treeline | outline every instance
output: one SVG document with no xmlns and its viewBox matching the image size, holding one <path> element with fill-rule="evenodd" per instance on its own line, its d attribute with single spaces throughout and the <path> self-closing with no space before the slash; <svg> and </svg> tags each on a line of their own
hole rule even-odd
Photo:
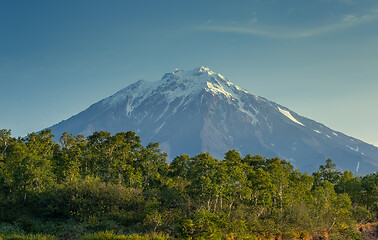
<svg viewBox="0 0 378 240">
<path fill-rule="evenodd" d="M 126 239 L 293 239 L 362 239 L 357 230 L 357 224 L 377 220 L 378 206 L 378 173 L 356 178 L 350 171 L 340 172 L 330 158 L 312 175 L 295 170 L 289 162 L 276 158 L 268 159 L 261 156 L 249 154 L 243 157 L 235 150 L 229 150 L 221 161 L 207 153 L 202 153 L 192 157 L 185 155 L 177 156 L 169 165 L 166 161 L 167 154 L 160 152 L 158 142 L 142 146 L 140 139 L 134 132 L 121 132 L 114 135 L 103 131 L 94 133 L 87 138 L 64 133 L 58 143 L 54 142 L 50 130 L 30 134 L 24 138 L 12 138 L 10 130 L 0 130 L 0 238 L 11 239 Z"/>
</svg>

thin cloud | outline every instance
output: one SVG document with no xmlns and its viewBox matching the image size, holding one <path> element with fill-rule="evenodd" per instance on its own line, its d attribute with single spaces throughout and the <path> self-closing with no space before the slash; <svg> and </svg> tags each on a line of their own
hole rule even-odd
<svg viewBox="0 0 378 240">
<path fill-rule="evenodd" d="M 339 0 L 339 2 L 347 5 L 355 5 L 356 4 L 354 0 Z"/>
<path fill-rule="evenodd" d="M 285 27 L 268 26 L 264 26 L 256 24 L 247 26 L 241 24 L 240 23 L 238 27 L 236 24 L 230 25 L 204 25 L 199 27 L 200 30 L 206 31 L 210 31 L 228 33 L 234 33 L 254 35 L 263 37 L 278 38 L 290 39 L 307 38 L 326 34 L 350 28 L 371 22 L 377 19 L 377 14 L 375 9 L 372 14 L 365 15 L 361 16 L 351 15 L 345 15 L 342 19 L 337 22 L 331 23 L 330 24 L 306 29 L 297 29 Z"/>
</svg>

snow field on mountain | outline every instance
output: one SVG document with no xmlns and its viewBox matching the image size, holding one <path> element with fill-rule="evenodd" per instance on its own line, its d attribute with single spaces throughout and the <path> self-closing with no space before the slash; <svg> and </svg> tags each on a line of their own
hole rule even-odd
<svg viewBox="0 0 378 240">
<path fill-rule="evenodd" d="M 305 126 L 304 124 L 303 124 L 293 117 L 289 111 L 281 109 L 282 108 L 278 107 L 278 110 L 284 115 L 292 121 L 300 125 Z"/>
</svg>

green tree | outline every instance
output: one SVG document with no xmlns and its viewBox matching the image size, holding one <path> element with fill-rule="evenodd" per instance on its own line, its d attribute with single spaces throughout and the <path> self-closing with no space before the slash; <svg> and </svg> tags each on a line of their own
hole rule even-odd
<svg viewBox="0 0 378 240">
<path fill-rule="evenodd" d="M 172 177 L 179 177 L 183 179 L 187 178 L 187 174 L 189 169 L 190 157 L 189 155 L 181 155 L 176 157 L 172 160 L 172 161 L 169 166 L 169 176 Z"/>
<path fill-rule="evenodd" d="M 319 185 L 321 181 L 328 181 L 331 183 L 336 184 L 339 179 L 342 173 L 336 170 L 336 165 L 332 160 L 328 158 L 326 161 L 326 165 L 320 165 L 319 170 L 318 172 L 314 172 L 313 175 L 315 178 L 315 185 Z"/>
<path fill-rule="evenodd" d="M 146 147 L 141 149 L 140 156 L 136 163 L 137 168 L 142 172 L 143 176 L 143 189 L 149 189 L 158 188 L 162 186 L 168 173 L 168 165 L 166 164 L 166 160 L 167 154 L 160 151 L 158 143 L 149 143 Z"/>
<path fill-rule="evenodd" d="M 24 155 L 18 163 L 12 174 L 14 188 L 24 192 L 26 198 L 27 192 L 41 192 L 54 185 L 55 180 L 55 176 L 53 172 L 52 163 L 53 154 L 59 147 L 52 139 L 51 130 L 42 130 L 39 134 L 33 133 L 29 134 L 26 138 L 23 151 Z"/>
<path fill-rule="evenodd" d="M 217 174 L 219 161 L 216 159 L 211 157 L 209 153 L 201 153 L 192 158 L 189 164 L 188 176 L 189 184 L 187 188 L 189 195 L 196 201 L 200 208 L 205 208 L 209 211 L 213 209 L 217 196 L 219 196 L 219 186 L 217 180 Z"/>
<path fill-rule="evenodd" d="M 101 179 L 107 179 L 108 175 L 107 176 L 108 170 L 110 163 L 110 155 L 111 151 L 106 144 L 111 136 L 110 132 L 103 131 L 95 132 L 87 138 L 88 140 L 88 152 L 87 157 L 85 160 L 85 175 L 97 177 Z"/>
<path fill-rule="evenodd" d="M 264 169 L 265 168 L 267 163 L 267 159 L 259 155 L 252 156 L 251 154 L 247 154 L 243 159 L 243 162 L 247 164 L 255 169 L 259 169 L 260 168 Z"/>
<path fill-rule="evenodd" d="M 11 130 L 1 129 L 0 132 L 0 165 L 2 161 L 3 161 L 7 154 L 7 149 L 9 145 L 12 140 L 11 135 Z"/>
<path fill-rule="evenodd" d="M 349 223 L 351 214 L 351 202 L 349 196 L 346 194 L 337 194 L 334 190 L 334 185 L 328 181 L 326 181 L 317 186 L 316 186 L 312 193 L 313 197 L 313 204 L 312 206 L 315 210 L 315 219 L 318 227 L 327 227 L 328 231 L 332 230 L 335 225 L 341 225 L 345 223 Z"/>
<path fill-rule="evenodd" d="M 126 132 L 121 132 L 116 134 L 110 138 L 107 144 L 110 149 L 110 160 L 109 167 L 107 170 L 110 177 L 111 182 L 124 184 L 130 186 L 135 186 L 140 185 L 141 177 L 141 173 L 138 173 L 136 167 L 137 161 L 141 154 L 142 148 L 141 142 L 139 136 L 136 136 L 135 132 L 130 131 Z M 136 185 L 135 182 L 140 182 Z"/>
<path fill-rule="evenodd" d="M 66 132 L 60 137 L 61 151 L 55 152 L 53 159 L 53 163 L 55 175 L 57 176 L 58 182 L 78 180 L 84 177 L 84 170 L 85 156 L 87 149 L 87 142 L 83 135 L 73 136 Z"/>
<path fill-rule="evenodd" d="M 360 205 L 364 206 L 366 208 L 371 212 L 373 219 L 377 220 L 378 218 L 378 172 L 364 176 L 361 180 Z"/>
<path fill-rule="evenodd" d="M 240 153 L 235 150 L 231 150 L 225 153 L 225 157 L 224 160 L 220 162 L 220 167 L 218 171 L 219 179 L 218 184 L 220 185 L 221 203 L 223 197 L 228 203 L 229 213 L 231 212 L 231 208 L 235 203 L 240 202 L 246 199 L 251 199 L 251 190 L 248 185 L 247 180 L 248 179 L 247 174 L 248 165 L 244 163 L 240 155 Z M 223 203 L 220 207 L 222 208 Z"/>
<path fill-rule="evenodd" d="M 272 197 L 274 205 L 282 211 L 283 208 L 286 203 L 286 195 L 288 194 L 289 188 L 289 178 L 291 173 L 293 169 L 293 167 L 289 162 L 282 160 L 278 158 L 273 158 L 266 161 L 268 162 L 267 166 L 267 171 L 270 173 L 274 189 Z"/>
</svg>

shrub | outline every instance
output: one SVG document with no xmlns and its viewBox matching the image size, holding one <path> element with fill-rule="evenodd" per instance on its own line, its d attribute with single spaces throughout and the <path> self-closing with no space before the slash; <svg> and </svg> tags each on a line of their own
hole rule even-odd
<svg viewBox="0 0 378 240">
<path fill-rule="evenodd" d="M 0 236 L 0 239 L 3 240 L 57 240 L 56 236 L 38 234 L 32 235 L 34 234 L 8 234 L 10 235 L 6 235 Z"/>
<path fill-rule="evenodd" d="M 142 236 L 137 234 L 129 235 L 118 235 L 113 232 L 105 231 L 107 232 L 100 232 L 92 234 L 88 234 L 79 239 L 80 240 L 163 240 L 168 239 L 168 237 L 164 235 L 158 234 L 148 235 Z"/>
</svg>

